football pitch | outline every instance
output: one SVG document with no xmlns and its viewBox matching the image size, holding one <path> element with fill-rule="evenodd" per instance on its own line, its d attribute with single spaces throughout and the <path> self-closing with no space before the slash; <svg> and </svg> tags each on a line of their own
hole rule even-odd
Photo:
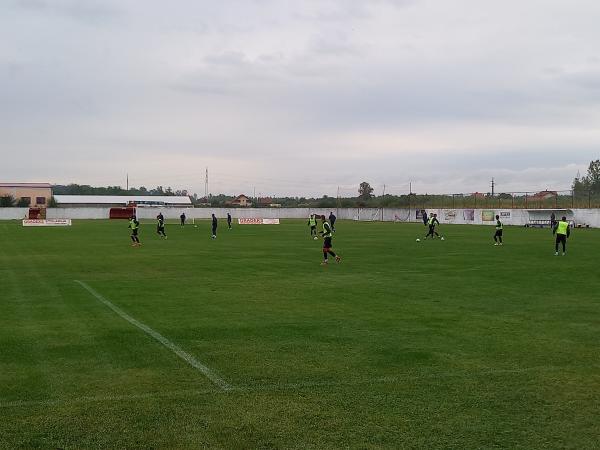
<svg viewBox="0 0 600 450">
<path fill-rule="evenodd" d="M 598 448 L 600 437 L 600 230 L 573 230 L 566 256 L 554 256 L 554 238 L 549 230 L 505 227 L 505 246 L 493 247 L 493 227 L 441 225 L 446 240 L 414 242 L 427 232 L 422 224 L 338 222 L 333 243 L 343 262 L 322 267 L 321 241 L 311 240 L 305 221 L 283 221 L 281 225 L 227 227 L 221 220 L 217 240 L 211 240 L 209 221 L 190 226 L 167 225 L 168 240 L 159 239 L 152 224 L 141 225 L 141 248 L 131 248 L 126 221 L 74 221 L 71 228 L 24 228 L 15 222 L 0 222 L 0 447 L 11 448 Z"/>
</svg>

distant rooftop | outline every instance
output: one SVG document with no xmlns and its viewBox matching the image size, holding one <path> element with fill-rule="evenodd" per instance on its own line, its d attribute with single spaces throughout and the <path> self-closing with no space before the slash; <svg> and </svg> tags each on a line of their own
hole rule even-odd
<svg viewBox="0 0 600 450">
<path fill-rule="evenodd" d="M 15 187 L 24 188 L 52 188 L 52 184 L 48 183 L 41 183 L 32 182 L 28 183 L 0 183 L 0 187 L 11 188 Z"/>
</svg>

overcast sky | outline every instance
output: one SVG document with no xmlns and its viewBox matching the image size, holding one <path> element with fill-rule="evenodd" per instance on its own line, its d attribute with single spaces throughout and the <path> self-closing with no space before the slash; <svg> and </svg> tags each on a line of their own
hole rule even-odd
<svg viewBox="0 0 600 450">
<path fill-rule="evenodd" d="M 209 166 L 210 192 L 282 195 L 336 195 L 338 185 L 344 195 L 353 195 L 362 180 L 370 182 L 378 192 L 405 193 L 411 180 L 415 192 L 487 192 L 490 178 L 495 177 L 498 191 L 552 189 L 568 189 L 578 170 L 585 173 L 589 161 L 600 157 L 600 3 L 596 0 L 222 0 L 0 0 L 0 181 L 33 181 L 124 186 L 127 172 L 132 186 L 164 186 L 204 193 L 204 168 Z"/>
</svg>

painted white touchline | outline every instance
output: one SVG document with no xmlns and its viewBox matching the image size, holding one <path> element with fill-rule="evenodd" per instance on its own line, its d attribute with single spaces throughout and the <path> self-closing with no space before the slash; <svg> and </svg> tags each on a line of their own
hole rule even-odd
<svg viewBox="0 0 600 450">
<path fill-rule="evenodd" d="M 73 280 L 86 290 L 99 301 L 112 310 L 122 318 L 134 325 L 165 346 L 190 365 L 198 370 L 216 385 L 225 391 L 230 391 L 233 387 L 218 375 L 211 369 L 183 350 L 174 343 L 151 328 L 134 318 L 105 298 L 99 293 L 82 281 Z"/>
</svg>

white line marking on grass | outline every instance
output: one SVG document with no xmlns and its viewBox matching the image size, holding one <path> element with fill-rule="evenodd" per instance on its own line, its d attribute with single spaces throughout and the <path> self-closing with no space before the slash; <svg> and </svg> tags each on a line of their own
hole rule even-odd
<svg viewBox="0 0 600 450">
<path fill-rule="evenodd" d="M 198 370 L 217 386 L 226 391 L 232 390 L 233 387 L 218 375 L 211 369 L 183 350 L 174 343 L 151 328 L 131 316 L 105 298 L 99 293 L 82 281 L 73 280 L 86 290 L 99 301 L 111 309 L 122 318 L 134 325 L 165 346 L 190 365 Z"/>
</svg>

